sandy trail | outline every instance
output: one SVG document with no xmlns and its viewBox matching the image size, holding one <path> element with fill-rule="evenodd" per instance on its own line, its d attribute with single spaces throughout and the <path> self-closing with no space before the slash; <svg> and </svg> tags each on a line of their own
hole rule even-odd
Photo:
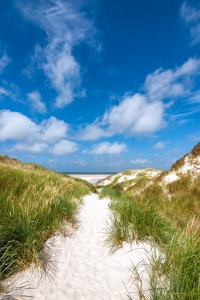
<svg viewBox="0 0 200 300">
<path fill-rule="evenodd" d="M 128 299 L 127 290 L 133 291 L 133 287 L 130 281 L 130 270 L 134 264 L 136 265 L 146 258 L 146 253 L 144 249 L 144 244 L 133 244 L 132 246 L 126 243 L 112 255 L 109 248 L 105 242 L 106 234 L 108 230 L 110 221 L 110 212 L 108 207 L 109 199 L 105 198 L 100 200 L 97 194 L 92 194 L 84 197 L 83 202 L 78 215 L 78 228 L 71 237 L 64 237 L 60 235 L 52 237 L 46 244 L 51 248 L 52 260 L 57 269 L 56 275 L 52 273 L 53 280 L 48 277 L 43 277 L 37 286 L 38 277 L 29 270 L 24 273 L 23 277 L 28 283 L 29 289 L 20 293 L 19 299 L 30 299 L 26 296 L 31 296 L 35 299 L 40 300 L 114 300 Z M 132 298 L 137 300 L 137 295 Z M 146 249 L 150 246 L 146 245 Z"/>
</svg>

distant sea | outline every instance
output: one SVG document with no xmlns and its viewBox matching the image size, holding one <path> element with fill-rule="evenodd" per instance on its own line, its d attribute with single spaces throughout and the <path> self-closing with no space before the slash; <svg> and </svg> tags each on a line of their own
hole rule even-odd
<svg viewBox="0 0 200 300">
<path fill-rule="evenodd" d="M 96 184 L 98 181 L 103 179 L 110 175 L 116 174 L 117 173 L 109 172 L 61 172 L 64 174 L 69 175 L 76 178 L 80 178 L 89 182 L 93 184 Z"/>
<path fill-rule="evenodd" d="M 118 173 L 116 172 L 60 172 L 64 174 L 79 175 L 112 175 Z"/>
</svg>

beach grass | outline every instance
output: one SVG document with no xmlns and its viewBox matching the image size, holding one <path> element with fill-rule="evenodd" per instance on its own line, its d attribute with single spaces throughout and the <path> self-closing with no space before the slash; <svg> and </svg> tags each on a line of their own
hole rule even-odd
<svg viewBox="0 0 200 300">
<path fill-rule="evenodd" d="M 149 242 L 158 248 L 161 255 L 156 257 L 154 255 L 150 255 L 145 267 L 149 275 L 150 280 L 148 290 L 143 294 L 140 275 L 137 267 L 133 269 L 132 281 L 137 285 L 139 299 L 152 300 L 196 300 L 200 299 L 200 199 L 200 177 L 192 178 L 189 176 L 181 176 L 180 180 L 170 183 L 163 187 L 156 178 L 149 186 L 147 181 L 142 179 L 134 186 L 123 193 L 119 186 L 115 187 L 105 188 L 101 190 L 101 197 L 109 196 L 113 201 L 109 204 L 113 212 L 112 224 L 109 235 L 108 240 L 110 244 L 120 245 L 125 241 L 130 242 L 135 241 L 142 241 Z"/>
<path fill-rule="evenodd" d="M 80 203 L 81 197 L 95 190 L 93 186 L 81 180 L 47 170 L 42 167 L 32 164 L 25 164 L 13 159 L 2 156 L 0 158 L 0 202 L 1 200 L 0 212 L 0 292 L 3 292 L 3 280 L 14 274 L 27 268 L 32 264 L 41 267 L 46 270 L 48 261 L 44 254 L 44 246 L 46 241 L 56 232 L 63 229 L 62 223 L 64 219 L 74 225 L 76 221 L 75 216 L 76 210 Z"/>
</svg>

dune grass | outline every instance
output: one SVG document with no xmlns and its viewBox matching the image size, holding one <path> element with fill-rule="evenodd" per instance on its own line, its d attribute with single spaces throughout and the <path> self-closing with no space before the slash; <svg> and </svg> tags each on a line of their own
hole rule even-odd
<svg viewBox="0 0 200 300">
<path fill-rule="evenodd" d="M 132 281 L 138 284 L 138 293 L 139 299 L 148 300 L 200 300 L 200 238 L 200 178 L 193 179 L 188 176 L 182 176 L 179 180 L 169 184 L 164 187 L 157 180 L 152 184 L 148 186 L 148 182 L 143 180 L 139 181 L 136 185 L 124 192 L 119 187 L 115 188 L 104 188 L 101 192 L 101 197 L 107 196 L 114 200 L 110 205 L 113 212 L 113 220 L 109 238 L 111 244 L 120 245 L 124 241 L 130 242 L 135 240 L 148 241 L 157 246 L 161 253 L 160 257 L 149 256 L 149 261 L 145 267 L 150 277 L 148 292 L 143 293 L 141 287 L 141 279 L 137 268 L 134 268 Z M 141 188 L 145 189 L 141 193 Z"/>
<path fill-rule="evenodd" d="M 1 203 L 0 208 L 0 293 L 3 289 L 2 281 L 15 273 L 28 268 L 31 264 L 42 267 L 43 269 L 47 268 L 48 261 L 45 256 L 44 249 L 45 242 L 57 231 L 63 229 L 62 223 L 64 219 L 72 224 L 75 224 L 75 212 L 80 202 L 81 197 L 94 189 L 93 186 L 83 181 L 77 180 L 68 176 L 49 171 L 36 165 L 30 164 L 24 164 L 18 161 L 0 156 L 0 199 Z"/>
<path fill-rule="evenodd" d="M 192 179 L 189 175 L 185 176 L 181 175 L 179 180 L 172 182 L 163 187 L 163 184 L 156 180 L 149 187 L 147 181 L 141 181 L 135 186 L 131 188 L 126 191 L 126 195 L 132 199 L 136 202 L 144 206 L 149 205 L 154 209 L 161 215 L 169 221 L 173 223 L 175 227 L 185 229 L 188 223 L 188 222 L 192 222 L 195 216 L 195 222 L 194 226 L 199 229 L 200 223 L 200 177 Z M 138 189 L 140 192 L 142 187 L 143 189 L 141 193 L 137 193 Z"/>
<path fill-rule="evenodd" d="M 130 242 L 134 240 L 139 241 L 154 240 L 160 245 L 167 242 L 169 239 L 173 230 L 173 226 L 165 218 L 158 214 L 151 204 L 149 202 L 145 205 L 139 203 L 131 200 L 133 199 L 127 196 L 118 189 L 110 188 L 105 188 L 101 189 L 100 198 L 107 197 L 113 200 L 116 200 L 111 202 L 110 207 L 113 212 L 113 221 L 109 239 L 110 239 L 110 243 L 115 245 L 120 244 L 124 241 Z"/>
</svg>

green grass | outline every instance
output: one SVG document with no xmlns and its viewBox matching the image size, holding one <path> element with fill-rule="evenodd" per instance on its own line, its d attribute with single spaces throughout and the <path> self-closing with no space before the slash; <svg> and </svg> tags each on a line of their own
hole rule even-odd
<svg viewBox="0 0 200 300">
<path fill-rule="evenodd" d="M 116 245 L 121 245 L 123 241 L 131 242 L 135 240 L 142 241 L 149 241 L 158 247 L 162 254 L 160 257 L 150 256 L 148 264 L 145 267 L 149 274 L 150 279 L 149 288 L 145 293 L 142 292 L 140 275 L 136 266 L 133 271 L 132 281 L 137 285 L 139 299 L 148 300 L 200 300 L 200 238 L 200 178 L 192 179 L 187 176 L 181 176 L 180 180 L 174 182 L 169 184 L 164 188 L 159 184 L 159 180 L 155 180 L 152 184 L 148 186 L 148 180 L 143 179 L 124 193 L 119 185 L 117 188 L 104 188 L 101 192 L 101 197 L 108 196 L 113 200 L 110 205 L 113 212 L 113 220 L 109 238 L 110 243 Z"/>
<path fill-rule="evenodd" d="M 143 280 L 142 275 L 139 271 L 138 266 L 133 267 L 132 273 L 130 279 L 136 289 L 138 298 L 142 300 L 200 300 L 200 260 L 199 262 L 200 254 L 200 241 L 196 237 L 196 231 L 192 233 L 190 228 L 190 233 L 188 234 L 187 230 L 181 231 L 173 234 L 169 242 L 165 245 L 165 249 L 163 248 L 163 253 L 158 253 L 153 249 L 152 253 L 148 255 L 148 260 L 144 263 L 143 267 L 149 278 L 145 291 L 143 288 Z M 130 299 L 134 300 L 136 298 L 130 294 L 129 300 Z"/>
<path fill-rule="evenodd" d="M 75 213 L 82 196 L 94 190 L 93 186 L 80 180 L 77 180 L 68 176 L 49 171 L 36 165 L 30 164 L 24 164 L 18 161 L 0 156 L 0 202 L 1 200 L 0 210 L 0 292 L 2 289 L 2 284 L 3 280 L 16 273 L 27 268 L 32 264 L 42 267 L 46 270 L 48 261 L 47 262 L 43 251 L 45 243 L 57 230 L 63 230 L 62 225 L 63 219 L 75 225 Z"/>
<path fill-rule="evenodd" d="M 115 245 L 120 244 L 124 241 L 130 242 L 134 240 L 138 240 L 142 241 L 153 240 L 157 242 L 160 245 L 167 242 L 169 239 L 173 230 L 173 226 L 166 219 L 159 215 L 150 203 L 143 205 L 137 202 L 132 201 L 131 197 L 128 197 L 118 189 L 105 188 L 101 190 L 100 197 L 108 197 L 113 200 L 110 205 L 110 207 L 113 213 L 113 223 L 109 239 L 111 244 Z"/>
</svg>

